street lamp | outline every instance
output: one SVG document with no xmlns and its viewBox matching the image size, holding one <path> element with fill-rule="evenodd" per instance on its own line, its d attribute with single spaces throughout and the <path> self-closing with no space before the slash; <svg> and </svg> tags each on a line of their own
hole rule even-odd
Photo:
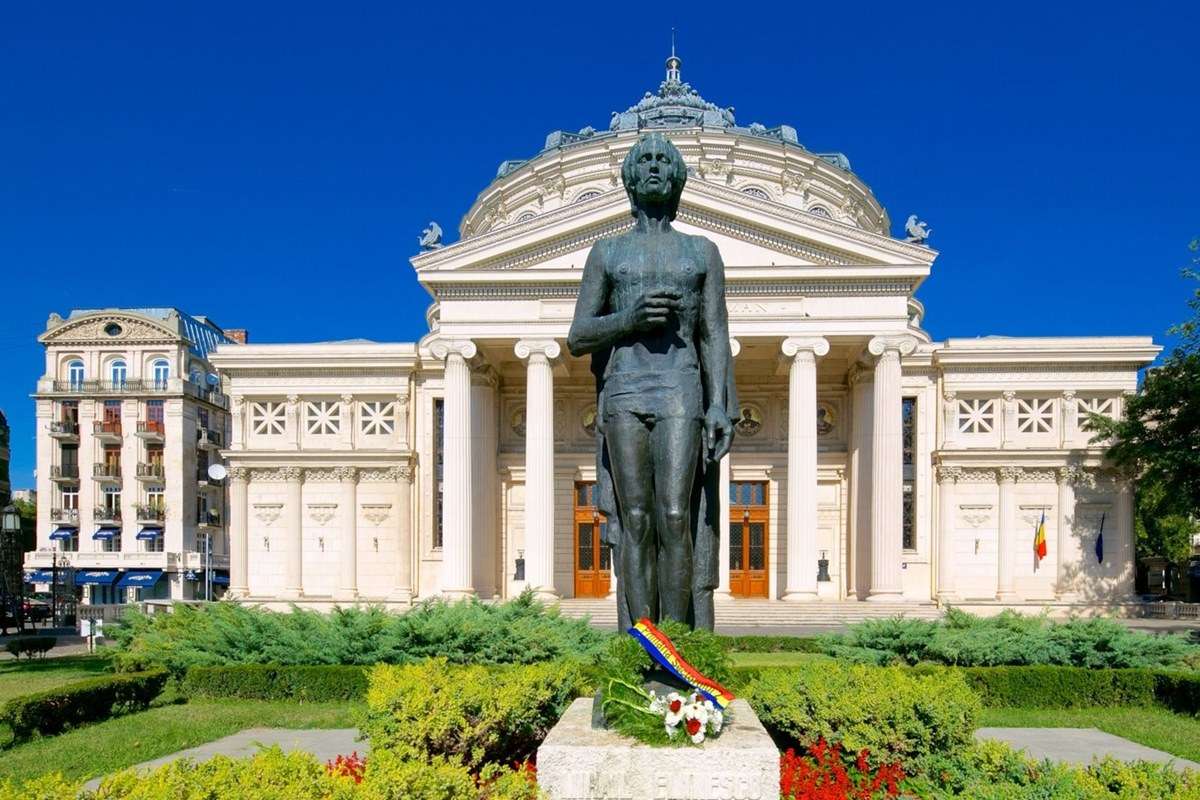
<svg viewBox="0 0 1200 800">
<path fill-rule="evenodd" d="M 0 513 L 0 613 L 4 613 L 4 620 L 0 627 L 6 634 L 10 612 L 18 631 L 23 630 L 24 624 L 24 580 L 22 568 L 21 516 L 16 506 L 10 503 Z"/>
</svg>

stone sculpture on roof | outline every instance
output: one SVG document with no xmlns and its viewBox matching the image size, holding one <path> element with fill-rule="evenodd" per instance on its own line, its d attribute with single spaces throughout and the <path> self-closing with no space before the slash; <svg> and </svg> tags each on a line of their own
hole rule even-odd
<svg viewBox="0 0 1200 800">
<path fill-rule="evenodd" d="M 910 243 L 924 246 L 931 235 L 932 231 L 927 228 L 927 223 L 918 220 L 917 214 L 913 214 L 908 217 L 905 227 L 907 235 L 905 241 Z"/>
<path fill-rule="evenodd" d="M 427 251 L 442 248 L 442 238 L 443 232 L 439 225 L 432 220 L 427 227 L 423 230 L 419 240 L 419 246 L 422 251 Z"/>
</svg>

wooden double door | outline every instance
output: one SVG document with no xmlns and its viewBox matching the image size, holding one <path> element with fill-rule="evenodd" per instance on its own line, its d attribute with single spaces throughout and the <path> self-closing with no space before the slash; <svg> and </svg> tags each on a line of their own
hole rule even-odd
<svg viewBox="0 0 1200 800">
<path fill-rule="evenodd" d="M 731 482 L 729 501 L 730 512 L 729 529 L 729 582 L 731 594 L 736 597 L 767 597 L 769 588 L 768 573 L 768 536 L 769 510 L 767 496 L 767 483 L 762 481 Z"/>
<path fill-rule="evenodd" d="M 596 484 L 592 482 L 577 482 L 575 486 L 573 526 L 574 572 L 574 597 L 607 597 L 611 586 L 611 547 L 602 543 L 607 526 L 606 518 L 596 507 Z"/>
</svg>

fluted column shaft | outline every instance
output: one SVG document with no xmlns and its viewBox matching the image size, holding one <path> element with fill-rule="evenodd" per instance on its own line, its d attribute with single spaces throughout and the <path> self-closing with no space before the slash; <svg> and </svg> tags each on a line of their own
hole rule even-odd
<svg viewBox="0 0 1200 800">
<path fill-rule="evenodd" d="M 249 594 L 248 575 L 248 471 L 245 467 L 235 467 L 230 469 L 230 511 L 229 516 L 230 528 L 230 596 L 243 597 Z"/>
<path fill-rule="evenodd" d="M 1016 600 L 1015 585 L 1015 545 L 1016 531 L 1015 484 L 1022 471 L 1019 468 L 1004 467 L 999 470 L 998 513 L 997 573 L 998 577 L 997 590 L 997 600 L 1009 602 Z"/>
<path fill-rule="evenodd" d="M 560 355 L 560 345 L 554 341 L 520 340 L 514 350 L 527 364 L 526 421 L 525 550 L 527 585 L 542 599 L 558 597 L 554 582 L 554 478 L 553 377 L 551 361 Z"/>
<path fill-rule="evenodd" d="M 336 473 L 340 482 L 339 505 L 342 510 L 342 518 L 343 532 L 339 556 L 339 570 L 338 593 L 342 599 L 351 599 L 357 596 L 357 559 L 358 555 L 357 518 L 357 470 L 353 468 L 337 468 Z"/>
<path fill-rule="evenodd" d="M 730 577 L 730 512 L 731 454 L 726 454 L 720 462 L 719 483 L 719 497 L 720 515 L 718 528 L 719 538 L 718 565 L 718 585 L 714 595 L 731 596 Z M 738 339 L 730 338 L 731 357 L 736 359 L 740 352 L 741 346 Z M 736 420 L 740 412 L 738 408 L 726 408 L 727 413 Z M 731 360 L 730 371 L 735 368 Z"/>
<path fill-rule="evenodd" d="M 868 351 L 877 358 L 874 369 L 872 427 L 871 542 L 871 583 L 869 601 L 896 601 L 902 599 L 903 511 L 903 484 L 901 354 L 912 353 L 916 342 L 906 337 L 879 337 L 869 342 Z"/>
<path fill-rule="evenodd" d="M 472 457 L 471 418 L 471 370 L 468 361 L 478 352 L 471 341 L 437 342 L 432 348 L 435 356 L 445 359 L 444 383 L 443 538 L 441 589 L 443 594 L 453 599 L 475 595 L 473 583 L 472 499 L 471 484 Z"/>
<path fill-rule="evenodd" d="M 402 465 L 397 469 L 396 497 L 395 501 L 397 524 L 396 583 L 392 595 L 393 599 L 403 602 L 411 601 L 413 594 L 412 565 L 412 526 L 411 522 L 412 466 Z"/>
<path fill-rule="evenodd" d="M 1075 501 L 1075 493 L 1074 482 L 1077 478 L 1078 472 L 1075 467 L 1061 467 L 1057 472 L 1057 508 L 1056 531 L 1055 576 L 1056 595 L 1060 599 L 1070 599 L 1074 593 L 1067 567 L 1068 561 L 1068 552 L 1074 553 L 1077 549 L 1071 546 Z"/>
<path fill-rule="evenodd" d="M 961 474 L 961 468 L 941 466 L 938 470 L 939 514 L 939 538 L 938 542 L 937 589 L 939 598 L 944 601 L 954 599 L 956 590 L 954 539 L 956 519 L 955 510 L 955 493 L 956 483 Z"/>
<path fill-rule="evenodd" d="M 303 519 L 302 496 L 303 472 L 298 468 L 284 468 L 282 471 L 286 488 L 286 499 L 287 529 L 289 538 L 285 563 L 284 592 L 287 597 L 299 597 L 303 590 Z"/>
<path fill-rule="evenodd" d="M 817 594 L 817 402 L 816 359 L 829 352 L 829 344 L 824 338 L 787 338 L 782 345 L 783 354 L 790 358 L 789 380 L 787 507 L 787 569 L 784 600 L 799 601 L 816 599 Z"/>
<path fill-rule="evenodd" d="M 1117 599 L 1127 601 L 1135 597 L 1135 539 L 1133 513 L 1133 499 L 1132 482 L 1122 476 L 1117 476 L 1115 485 L 1116 493 L 1115 511 L 1118 521 L 1117 529 L 1119 533 L 1118 546 L 1116 553 Z"/>
</svg>

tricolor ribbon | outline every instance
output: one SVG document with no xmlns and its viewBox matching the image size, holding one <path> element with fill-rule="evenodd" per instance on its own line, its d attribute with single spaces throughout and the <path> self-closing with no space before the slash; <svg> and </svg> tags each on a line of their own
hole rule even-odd
<svg viewBox="0 0 1200 800">
<path fill-rule="evenodd" d="M 715 681 L 704 676 L 682 657 L 668 637 L 664 634 L 646 618 L 642 618 L 628 631 L 643 647 L 651 657 L 667 671 L 690 686 L 721 709 L 725 710 L 735 696 Z"/>
</svg>

